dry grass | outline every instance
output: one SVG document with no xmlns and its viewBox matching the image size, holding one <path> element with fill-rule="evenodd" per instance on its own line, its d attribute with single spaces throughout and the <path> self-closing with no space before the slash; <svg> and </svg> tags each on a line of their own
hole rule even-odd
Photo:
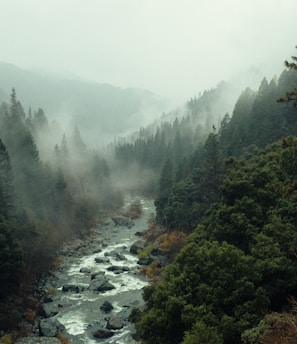
<svg viewBox="0 0 297 344">
<path fill-rule="evenodd" d="M 261 323 L 265 325 L 263 329 L 259 333 L 257 338 L 256 343 L 263 344 L 297 344 L 297 302 L 293 297 L 290 301 L 291 305 L 291 310 L 288 312 L 278 313 L 274 313 L 266 315 L 264 319 Z M 254 343 L 255 338 L 252 342 Z"/>
<path fill-rule="evenodd" d="M 154 261 L 148 266 L 143 266 L 142 269 L 142 273 L 149 278 L 150 282 L 154 284 L 158 283 L 161 279 L 161 275 L 163 271 L 163 269 L 159 267 L 158 266 L 158 262 Z"/>
</svg>

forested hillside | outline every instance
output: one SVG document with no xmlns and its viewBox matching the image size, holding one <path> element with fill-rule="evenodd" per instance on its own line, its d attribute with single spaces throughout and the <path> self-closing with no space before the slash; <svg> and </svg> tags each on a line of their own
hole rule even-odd
<svg viewBox="0 0 297 344">
<path fill-rule="evenodd" d="M 289 311 L 292 304 L 296 307 L 297 273 L 296 251 L 297 247 L 296 224 L 297 215 L 296 180 L 297 129 L 296 104 L 297 67 L 293 59 L 279 78 L 268 81 L 264 78 L 257 92 L 246 88 L 237 100 L 232 111 L 226 113 L 227 103 L 223 100 L 231 90 L 225 82 L 189 101 L 183 109 L 163 115 L 162 120 L 142 129 L 126 138 L 116 140 L 99 153 L 88 148 L 81 136 L 78 127 L 65 131 L 59 123 L 50 121 L 42 108 L 25 111 L 13 87 L 9 101 L 1 102 L 0 114 L 0 304 L 4 310 L 0 318 L 1 327 L 6 330 L 15 327 L 27 306 L 27 296 L 33 294 L 37 284 L 50 269 L 54 267 L 57 251 L 64 241 L 87 236 L 103 211 L 117 208 L 122 204 L 123 196 L 117 187 L 129 193 L 144 193 L 155 198 L 156 218 L 146 238 L 151 241 L 140 254 L 147 255 L 158 252 L 165 256 L 162 264 L 153 263 L 145 271 L 153 283 L 144 290 L 145 309 L 133 311 L 131 318 L 136 323 L 137 339 L 149 344 L 243 343 L 247 344 L 268 343 L 270 336 L 277 336 L 276 326 L 283 317 L 297 323 L 294 313 Z M 165 262 L 172 263 L 164 268 Z"/>
<path fill-rule="evenodd" d="M 142 185 L 137 184 L 138 189 L 141 187 L 144 192 L 149 192 L 155 195 L 158 191 L 158 179 L 163 167 L 169 159 L 173 166 L 169 173 L 176 174 L 178 179 L 187 168 L 189 157 L 202 148 L 209 132 L 210 132 L 215 124 L 218 127 L 226 112 L 233 107 L 230 105 L 231 99 L 236 99 L 233 94 L 235 88 L 233 84 L 225 82 L 221 82 L 215 88 L 205 91 L 198 97 L 191 98 L 185 105 L 179 109 L 163 114 L 161 118 L 150 125 L 141 129 L 133 134 L 118 140 L 110 145 L 110 151 L 114 154 L 116 162 L 115 169 L 119 166 L 125 170 L 130 170 L 131 173 L 136 172 L 145 176 L 142 180 Z"/>
<path fill-rule="evenodd" d="M 94 147 L 107 142 L 117 136 L 138 129 L 140 122 L 144 123 L 144 117 L 146 116 L 151 120 L 162 112 L 167 107 L 166 100 L 158 96 L 147 90 L 132 88 L 122 88 L 107 84 L 90 82 L 73 77 L 67 77 L 57 76 L 46 73 L 25 70 L 11 64 L 0 62 L 0 101 L 6 100 L 9 96 L 10 89 L 13 85 L 16 89 L 26 112 L 29 107 L 36 108 L 41 106 L 47 115 L 50 122 L 55 120 L 64 126 L 79 126 L 81 132 L 87 141 L 87 144 Z"/>
<path fill-rule="evenodd" d="M 13 88 L 9 103 L 2 103 L 0 110 L 0 250 L 0 304 L 11 302 L 11 306 L 1 306 L 0 326 L 2 330 L 10 326 L 16 326 L 20 316 L 19 312 L 26 308 L 24 303 L 25 296 L 34 292 L 38 280 L 54 266 L 57 251 L 67 239 L 86 236 L 88 231 L 97 222 L 100 211 L 121 205 L 121 195 L 114 190 L 106 161 L 95 152 L 89 150 L 82 140 L 76 127 L 68 138 L 64 133 L 48 152 L 47 159 L 41 160 L 37 143 L 43 141 L 43 146 L 49 149 L 50 143 L 57 139 L 55 128 L 50 125 L 42 109 L 26 114 Z M 23 301 L 19 302 L 18 294 Z"/>
<path fill-rule="evenodd" d="M 167 267 L 158 282 L 145 289 L 146 310 L 134 312 L 132 318 L 136 324 L 138 337 L 144 343 L 158 344 L 239 343 L 251 344 L 260 343 L 296 343 L 296 309 L 297 271 L 296 248 L 297 243 L 296 226 L 297 211 L 296 196 L 296 87 L 297 83 L 295 57 L 292 64 L 287 64 L 290 70 L 283 73 L 278 81 L 274 80 L 269 83 L 264 79 L 258 91 L 254 92 L 248 89 L 241 95 L 235 106 L 232 117 L 226 115 L 218 131 L 214 126 L 203 147 L 199 146 L 183 163 L 184 170 L 172 159 L 167 160 L 161 173 L 159 194 L 156 201 L 158 223 L 165 226 L 167 233 L 179 231 L 190 234 L 185 245 L 172 264 Z"/>
</svg>

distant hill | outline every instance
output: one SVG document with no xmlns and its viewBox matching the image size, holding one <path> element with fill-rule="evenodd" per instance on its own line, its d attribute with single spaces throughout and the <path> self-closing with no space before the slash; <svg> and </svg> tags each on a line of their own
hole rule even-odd
<svg viewBox="0 0 297 344">
<path fill-rule="evenodd" d="M 15 87 L 18 98 L 27 112 L 30 105 L 33 110 L 37 110 L 39 107 L 43 109 L 50 121 L 56 120 L 60 123 L 71 127 L 78 126 L 84 139 L 88 144 L 95 145 L 109 140 L 116 136 L 135 130 L 151 121 L 165 110 L 166 104 L 166 100 L 158 96 L 147 90 L 131 88 L 124 89 L 110 85 L 77 80 L 64 79 L 52 76 L 46 76 L 41 73 L 24 70 L 14 65 L 0 62 L 0 101 L 8 101 L 12 87 Z"/>
</svg>

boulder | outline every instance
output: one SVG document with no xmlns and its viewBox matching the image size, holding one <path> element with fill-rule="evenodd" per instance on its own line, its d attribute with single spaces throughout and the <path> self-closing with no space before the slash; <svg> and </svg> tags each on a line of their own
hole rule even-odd
<svg viewBox="0 0 297 344">
<path fill-rule="evenodd" d="M 145 257 L 147 258 L 140 258 L 137 263 L 137 264 L 141 265 L 145 265 L 146 266 L 151 264 L 154 260 L 150 257 Z"/>
<path fill-rule="evenodd" d="M 117 251 L 113 250 L 114 251 L 105 252 L 104 255 L 106 257 L 112 257 L 119 261 L 126 260 L 126 257 L 122 254 Z"/>
<path fill-rule="evenodd" d="M 166 266 L 168 263 L 168 261 L 166 257 L 162 255 L 156 255 L 156 256 L 151 254 L 151 258 L 155 261 L 157 262 L 157 266 L 160 268 Z"/>
<path fill-rule="evenodd" d="M 54 303 L 44 303 L 46 304 L 42 304 L 40 311 L 40 315 L 46 318 L 49 318 L 55 316 L 57 313 L 58 315 L 58 305 Z"/>
<path fill-rule="evenodd" d="M 93 333 L 93 335 L 94 337 L 99 339 L 103 339 L 112 337 L 114 334 L 113 332 L 105 329 L 100 329 Z"/>
<path fill-rule="evenodd" d="M 96 263 L 101 264 L 105 264 L 110 263 L 110 259 L 106 257 L 96 257 L 95 260 Z"/>
<path fill-rule="evenodd" d="M 137 255 L 139 251 L 143 250 L 145 247 L 145 242 L 142 240 L 138 240 L 132 244 L 130 248 L 130 253 Z"/>
<path fill-rule="evenodd" d="M 39 323 L 39 328 L 40 334 L 41 336 L 50 337 L 55 337 L 58 331 L 63 333 L 64 332 L 66 331 L 65 327 L 56 319 L 52 318 L 48 318 L 46 319 L 42 319 Z"/>
<path fill-rule="evenodd" d="M 111 315 L 108 319 L 106 326 L 107 329 L 110 330 L 116 330 L 120 329 L 124 327 L 124 322 L 119 316 L 115 315 Z"/>
<path fill-rule="evenodd" d="M 117 253 L 115 257 L 116 259 L 116 260 L 120 261 L 127 260 L 127 259 L 123 254 Z"/>
<path fill-rule="evenodd" d="M 147 230 L 142 230 L 144 231 L 139 231 L 135 232 L 135 234 L 133 235 L 138 236 L 142 236 L 147 233 Z"/>
<path fill-rule="evenodd" d="M 81 273 L 90 273 L 91 272 L 89 268 L 85 267 L 82 267 L 80 270 Z"/>
<path fill-rule="evenodd" d="M 107 280 L 105 276 L 99 275 L 99 276 L 92 280 L 89 286 L 89 290 L 97 292 L 104 292 L 110 290 L 115 289 L 115 286 L 114 286 Z"/>
<path fill-rule="evenodd" d="M 106 313 L 110 312 L 113 308 L 112 304 L 108 301 L 104 301 L 104 302 L 100 307 L 101 310 Z"/>
<path fill-rule="evenodd" d="M 117 272 L 121 273 L 125 272 L 130 271 L 130 268 L 127 266 L 121 266 L 113 265 L 111 266 L 110 266 L 106 269 L 109 271 Z"/>
<path fill-rule="evenodd" d="M 102 249 L 100 248 L 96 248 L 98 249 L 93 250 L 93 254 L 100 253 L 102 252 Z"/>
<path fill-rule="evenodd" d="M 68 284 L 64 284 L 66 285 L 63 285 L 62 290 L 64 292 L 74 292 L 79 293 L 85 290 L 85 286 L 81 285 Z"/>
<path fill-rule="evenodd" d="M 115 225 L 118 226 L 128 226 L 126 227 L 130 228 L 136 224 L 129 218 L 122 216 L 114 216 L 116 217 L 112 217 L 112 219 Z"/>
<path fill-rule="evenodd" d="M 99 272 L 95 272 L 91 274 L 91 280 L 98 278 L 100 276 L 101 276 L 105 275 L 105 271 L 97 271 Z"/>
</svg>

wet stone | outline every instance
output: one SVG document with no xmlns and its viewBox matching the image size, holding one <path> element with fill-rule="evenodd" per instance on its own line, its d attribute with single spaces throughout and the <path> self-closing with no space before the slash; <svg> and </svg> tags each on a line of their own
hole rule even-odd
<svg viewBox="0 0 297 344">
<path fill-rule="evenodd" d="M 92 280 L 89 286 L 89 290 L 96 292 L 104 292 L 110 290 L 115 289 L 115 286 L 112 285 L 105 277 L 106 276 L 99 276 L 99 277 Z"/>
<path fill-rule="evenodd" d="M 142 240 L 138 240 L 132 244 L 130 248 L 130 253 L 137 255 L 139 251 L 142 251 L 145 247 L 145 242 Z"/>
<path fill-rule="evenodd" d="M 113 332 L 105 329 L 100 329 L 93 333 L 93 335 L 94 337 L 100 339 L 104 339 L 112 337 L 114 334 Z"/>
<path fill-rule="evenodd" d="M 113 250 L 115 251 L 105 252 L 104 255 L 106 257 L 111 257 L 115 258 L 115 259 L 120 261 L 122 260 L 126 260 L 126 257 L 122 254 L 117 251 Z"/>
<path fill-rule="evenodd" d="M 42 336 L 51 337 L 55 337 L 58 331 L 61 332 L 65 333 L 66 329 L 65 328 L 57 319 L 49 318 L 47 319 L 42 319 L 39 324 L 39 329 L 41 337 Z"/>
<path fill-rule="evenodd" d="M 107 313 L 111 311 L 112 309 L 113 311 L 113 307 L 112 304 L 108 301 L 103 301 L 105 302 L 101 305 L 100 309 L 104 312 Z"/>
<path fill-rule="evenodd" d="M 101 264 L 106 264 L 110 262 L 110 259 L 106 257 L 96 257 L 95 260 L 96 263 Z"/>
<path fill-rule="evenodd" d="M 79 270 L 81 273 L 90 273 L 91 272 L 89 268 L 83 267 Z"/>
<path fill-rule="evenodd" d="M 116 330 L 120 329 L 124 327 L 124 322 L 119 316 L 115 315 L 111 315 L 108 319 L 106 327 L 109 330 Z"/>
<path fill-rule="evenodd" d="M 105 275 L 105 271 L 98 271 L 91 274 L 91 280 L 93 280 L 99 277 L 100 276 L 101 276 Z"/>
<path fill-rule="evenodd" d="M 98 248 L 92 251 L 93 253 L 94 254 L 103 252 L 102 251 L 102 249 L 100 248 Z"/>
<path fill-rule="evenodd" d="M 112 271 L 114 272 L 116 271 L 121 273 L 130 271 L 130 268 L 127 266 L 119 266 L 113 265 L 107 268 L 108 271 Z"/>
<path fill-rule="evenodd" d="M 40 315 L 44 316 L 45 318 L 49 318 L 55 316 L 57 313 L 58 315 L 58 305 L 53 303 L 47 303 L 43 304 L 40 311 Z"/>
<path fill-rule="evenodd" d="M 85 287 L 81 285 L 68 284 L 64 284 L 66 285 L 63 285 L 62 290 L 64 292 L 72 292 L 79 293 L 85 290 Z"/>
</svg>

